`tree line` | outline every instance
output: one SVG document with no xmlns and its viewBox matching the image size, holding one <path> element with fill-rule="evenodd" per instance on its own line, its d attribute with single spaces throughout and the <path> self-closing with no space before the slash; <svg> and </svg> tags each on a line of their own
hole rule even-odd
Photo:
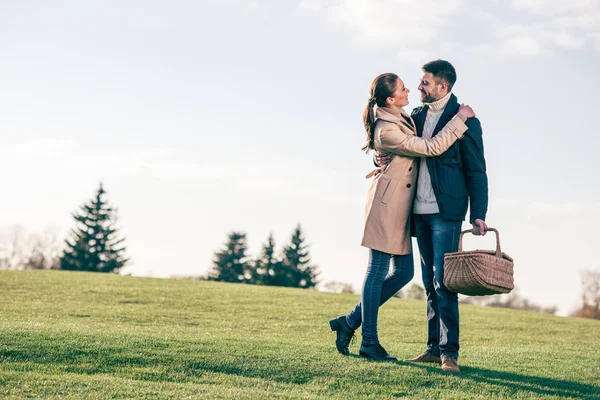
<svg viewBox="0 0 600 400">
<path fill-rule="evenodd" d="M 101 183 L 93 198 L 83 204 L 72 214 L 75 224 L 61 246 L 55 231 L 49 230 L 41 234 L 26 235 L 23 229 L 13 228 L 5 238 L 0 237 L 0 269 L 52 269 L 112 273 L 118 273 L 130 260 L 126 255 L 125 238 L 121 237 L 116 224 L 118 220 L 117 209 L 108 203 L 105 191 Z M 313 288 L 318 284 L 318 267 L 312 264 L 307 244 L 299 223 L 293 231 L 289 242 L 278 253 L 272 233 L 267 239 L 256 258 L 248 254 L 247 238 L 244 232 L 230 232 L 222 248 L 214 253 L 212 268 L 208 275 L 207 280 L 275 286 Z M 571 316 L 600 319 L 600 271 L 582 271 L 582 304 Z M 525 309 L 539 312 L 556 313 L 556 307 L 541 307 L 527 301 L 516 293 L 501 298 L 494 296 L 485 299 L 469 298 L 462 302 L 490 306 Z M 402 298 L 424 298 L 424 290 L 418 285 L 414 284 L 396 295 Z M 333 291 L 352 292 L 352 286 L 339 282 L 331 282 L 323 286 Z"/>
<path fill-rule="evenodd" d="M 41 235 L 31 235 L 27 237 L 23 229 L 17 228 L 10 231 L 6 241 L 0 240 L 0 269 L 53 269 L 75 271 L 118 273 L 130 260 L 126 255 L 125 238 L 121 237 L 117 225 L 118 217 L 116 208 L 108 203 L 106 192 L 101 182 L 93 197 L 84 203 L 72 214 L 75 224 L 61 247 L 58 242 L 56 233 L 50 230 Z M 257 258 L 253 258 L 248 255 L 246 233 L 231 232 L 223 248 L 214 253 L 213 267 L 208 276 L 208 280 L 288 287 L 313 288 L 317 283 L 317 267 L 311 264 L 310 254 L 300 225 L 298 224 L 292 233 L 289 243 L 285 245 L 280 253 L 276 253 L 275 242 L 271 233 Z"/>
<path fill-rule="evenodd" d="M 298 224 L 292 233 L 289 243 L 285 245 L 280 253 L 276 253 L 275 242 L 272 234 L 269 235 L 258 256 L 254 258 L 248 255 L 247 237 L 245 233 L 239 232 L 232 232 L 228 234 L 228 238 L 222 249 L 214 253 L 213 266 L 208 276 L 208 280 L 275 286 L 306 288 L 316 287 L 318 274 L 317 267 L 311 264 L 310 254 L 300 225 Z"/>
<path fill-rule="evenodd" d="M 125 238 L 120 237 L 116 224 L 118 220 L 117 209 L 107 202 L 105 191 L 101 183 L 93 198 L 81 205 L 79 209 L 72 214 L 75 224 L 61 247 L 58 243 L 56 233 L 50 230 L 41 235 L 32 235 L 27 237 L 23 229 L 17 228 L 9 232 L 8 237 L 0 246 L 0 269 L 52 269 L 95 272 L 119 272 L 129 261 L 125 254 L 126 250 L 124 244 Z"/>
</svg>

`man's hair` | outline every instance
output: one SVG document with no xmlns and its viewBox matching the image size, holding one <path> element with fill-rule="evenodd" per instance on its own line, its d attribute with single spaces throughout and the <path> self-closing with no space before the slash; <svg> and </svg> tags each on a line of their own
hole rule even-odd
<svg viewBox="0 0 600 400">
<path fill-rule="evenodd" d="M 422 66 L 422 71 L 431 73 L 435 77 L 439 79 L 443 79 L 448 85 L 448 90 L 450 92 L 456 81 L 457 77 L 455 68 L 449 62 L 444 60 L 438 59 L 427 63 Z"/>
</svg>

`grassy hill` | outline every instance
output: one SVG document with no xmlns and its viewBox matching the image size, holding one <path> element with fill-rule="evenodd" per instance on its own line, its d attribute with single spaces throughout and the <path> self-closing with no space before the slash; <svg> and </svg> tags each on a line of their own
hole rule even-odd
<svg viewBox="0 0 600 400">
<path fill-rule="evenodd" d="M 461 375 L 447 375 L 436 366 L 371 362 L 354 356 L 344 357 L 336 352 L 328 320 L 349 310 L 358 300 L 358 296 L 290 289 L 196 281 L 137 278 L 105 274 L 30 271 L 24 272 L 0 271 L 0 398 L 187 398 L 226 399 L 435 398 L 454 399 L 477 398 L 563 398 L 600 399 L 600 321 L 564 318 L 535 313 L 461 305 Z M 401 358 L 415 355 L 423 350 L 426 336 L 424 301 L 392 299 L 380 312 L 380 339 L 390 353 Z M 361 336 L 351 349 L 355 354 Z"/>
</svg>

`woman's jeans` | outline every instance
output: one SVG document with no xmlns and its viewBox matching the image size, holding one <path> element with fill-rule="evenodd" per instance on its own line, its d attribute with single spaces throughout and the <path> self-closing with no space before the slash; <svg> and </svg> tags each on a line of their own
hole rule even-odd
<svg viewBox="0 0 600 400">
<path fill-rule="evenodd" d="M 411 281 L 414 275 L 414 263 L 412 254 L 404 255 L 392 255 L 371 249 L 368 267 L 363 285 L 361 302 L 359 302 L 352 312 L 346 316 L 346 321 L 352 329 L 356 329 L 362 324 L 362 345 L 370 345 L 379 343 L 377 331 L 378 308 L 395 294 L 404 286 Z M 390 263 L 390 259 L 393 259 L 393 266 L 392 271 L 388 274 Z"/>
</svg>

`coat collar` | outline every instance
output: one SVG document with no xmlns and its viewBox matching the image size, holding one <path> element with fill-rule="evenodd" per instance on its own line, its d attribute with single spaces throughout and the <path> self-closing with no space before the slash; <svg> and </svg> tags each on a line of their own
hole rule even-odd
<svg viewBox="0 0 600 400">
<path fill-rule="evenodd" d="M 452 93 L 447 104 L 433 132 L 433 136 L 437 134 L 446 124 L 458 111 L 459 107 L 457 97 Z M 422 105 L 414 109 L 411 114 L 414 119 L 416 123 L 417 136 L 422 136 L 424 123 L 427 115 L 428 107 L 426 104 L 422 104 Z"/>
<path fill-rule="evenodd" d="M 403 108 L 399 112 L 386 107 L 376 107 L 375 114 L 376 118 L 385 121 L 404 126 L 416 133 L 415 124 L 411 117 L 410 117 Z"/>
</svg>

